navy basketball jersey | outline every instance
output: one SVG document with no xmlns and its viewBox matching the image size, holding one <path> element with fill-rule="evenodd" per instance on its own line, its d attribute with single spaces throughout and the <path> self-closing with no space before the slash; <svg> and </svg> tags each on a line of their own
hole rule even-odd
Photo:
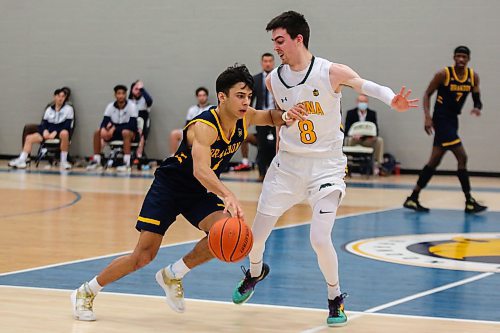
<svg viewBox="0 0 500 333">
<path fill-rule="evenodd" d="M 211 168 L 218 177 L 220 177 L 221 172 L 226 170 L 233 155 L 236 152 L 247 135 L 245 117 L 237 121 L 232 133 L 227 134 L 223 132 L 215 107 L 201 113 L 189 122 L 185 127 L 183 131 L 183 139 L 175 155 L 163 161 L 160 167 L 162 169 L 174 169 L 181 172 L 186 179 L 188 183 L 191 181 L 197 184 L 201 185 L 197 179 L 193 176 L 193 161 L 191 149 L 187 142 L 187 131 L 190 126 L 197 122 L 202 122 L 214 128 L 217 132 L 217 139 L 211 146 Z"/>
<path fill-rule="evenodd" d="M 434 112 L 443 115 L 459 115 L 468 95 L 472 90 L 474 86 L 474 73 L 472 68 L 466 68 L 463 77 L 459 78 L 455 71 L 455 67 L 451 66 L 445 68 L 446 74 L 445 82 L 438 87 L 438 92 L 435 104 Z"/>
</svg>

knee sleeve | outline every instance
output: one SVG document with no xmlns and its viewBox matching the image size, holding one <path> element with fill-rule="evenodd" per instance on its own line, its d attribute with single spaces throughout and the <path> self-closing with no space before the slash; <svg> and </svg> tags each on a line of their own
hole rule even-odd
<svg viewBox="0 0 500 333">
<path fill-rule="evenodd" d="M 332 242 L 331 235 L 334 224 L 337 210 L 340 200 L 341 193 L 339 191 L 335 191 L 325 197 L 319 200 L 313 209 L 313 217 L 311 222 L 310 237 L 311 244 L 317 255 L 319 267 L 323 274 L 327 283 L 332 286 L 338 284 L 338 262 L 337 255 Z"/>
<path fill-rule="evenodd" d="M 267 215 L 257 212 L 252 228 L 253 238 L 253 246 L 249 256 L 251 263 L 257 263 L 262 261 L 263 254 L 265 249 L 265 244 L 277 221 L 279 217 L 275 216 Z"/>
</svg>

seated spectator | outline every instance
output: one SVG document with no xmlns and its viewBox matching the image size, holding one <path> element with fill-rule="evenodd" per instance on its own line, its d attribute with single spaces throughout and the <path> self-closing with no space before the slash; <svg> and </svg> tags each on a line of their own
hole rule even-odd
<svg viewBox="0 0 500 333">
<path fill-rule="evenodd" d="M 74 118 L 74 111 L 72 106 L 65 103 L 67 96 L 66 91 L 62 89 L 58 89 L 54 91 L 54 98 L 53 103 L 48 106 L 45 111 L 42 122 L 38 127 L 37 132 L 27 134 L 23 145 L 23 149 L 19 157 L 9 162 L 8 166 L 19 168 L 26 168 L 26 161 L 32 149 L 33 144 L 41 143 L 45 140 L 58 138 L 60 141 L 60 166 L 64 169 L 70 169 L 71 167 L 67 160 L 70 138 L 71 124 Z"/>
<path fill-rule="evenodd" d="M 25 139 L 27 135 L 32 134 L 38 132 L 38 130 L 39 124 L 33 123 L 29 123 L 31 124 L 26 124 L 23 129 L 22 138 L 22 145 L 23 147 L 25 143 Z M 71 90 L 70 88 L 65 86 L 65 87 L 60 88 L 66 93 L 66 97 L 65 104 L 70 105 L 74 110 L 74 106 L 70 99 L 71 94 Z M 45 109 L 52 105 L 54 101 L 50 101 L 46 106 Z"/>
<path fill-rule="evenodd" d="M 130 171 L 131 148 L 131 144 L 137 132 L 137 122 L 138 112 L 135 104 L 127 99 L 127 87 L 123 85 L 116 85 L 114 91 L 116 100 L 108 104 L 105 110 L 103 119 L 99 129 L 95 131 L 93 140 L 94 152 L 93 159 L 86 169 L 97 169 L 101 164 L 102 141 L 107 142 L 117 140 L 123 140 L 123 150 L 124 154 L 123 159 L 124 165 L 118 167 L 117 171 Z"/>
<path fill-rule="evenodd" d="M 144 150 L 145 140 L 147 140 L 149 132 L 149 126 L 147 126 L 151 109 L 153 103 L 153 99 L 149 94 L 144 87 L 144 83 L 139 79 L 132 84 L 130 89 L 129 100 L 133 102 L 136 106 L 138 111 L 138 116 L 144 120 L 144 129 L 138 129 L 138 133 L 140 137 L 139 144 L 136 151 L 136 157 L 141 160 Z"/>
<path fill-rule="evenodd" d="M 186 124 L 202 112 L 214 106 L 208 103 L 209 92 L 207 88 L 203 87 L 198 87 L 195 92 L 195 95 L 197 99 L 197 104 L 190 107 L 187 112 L 185 125 Z M 179 145 L 182 140 L 183 136 L 183 129 L 173 129 L 170 134 L 170 153 L 172 157 L 177 150 Z"/>
<path fill-rule="evenodd" d="M 368 98 L 365 94 L 360 94 L 357 99 L 357 107 L 348 111 L 346 116 L 345 129 L 345 134 L 348 136 L 349 130 L 354 123 L 361 121 L 366 121 L 374 123 L 377 129 L 377 137 L 369 136 L 365 136 L 361 137 L 359 136 L 347 137 L 346 142 L 346 146 L 362 145 L 362 146 L 374 148 L 375 164 L 374 173 L 378 175 L 378 171 L 384 160 L 383 158 L 384 152 L 384 146 L 383 139 L 379 136 L 379 128 L 378 128 L 376 111 L 372 110 L 368 108 Z"/>
</svg>

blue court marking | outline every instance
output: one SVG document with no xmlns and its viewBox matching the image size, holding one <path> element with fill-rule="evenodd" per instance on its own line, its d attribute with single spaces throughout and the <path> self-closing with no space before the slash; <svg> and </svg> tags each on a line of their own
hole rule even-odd
<svg viewBox="0 0 500 333">
<path fill-rule="evenodd" d="M 0 219 L 3 218 L 15 217 L 19 216 L 23 216 L 35 214 L 39 214 L 57 210 L 63 209 L 74 205 L 81 200 L 81 195 L 79 192 L 72 190 L 68 188 L 64 188 L 56 185 L 48 184 L 38 184 L 45 187 L 54 188 L 64 191 L 68 192 L 74 195 L 74 199 L 69 203 L 39 210 L 31 211 L 26 211 L 12 214 L 0 215 Z"/>
<path fill-rule="evenodd" d="M 39 174 L 75 176 L 96 177 L 121 178 L 153 179 L 155 175 L 148 173 L 149 174 L 131 173 L 103 172 L 69 171 L 47 170 L 32 170 L 30 169 L 24 170 L 0 168 L 0 172 L 9 173 L 18 173 Z M 385 189 L 399 189 L 412 190 L 415 185 L 409 184 L 379 183 L 361 182 L 350 182 L 346 181 L 347 188 Z M 439 191 L 461 191 L 461 186 L 432 185 L 427 186 L 424 191 L 428 190 Z M 229 177 L 221 176 L 221 181 L 226 182 L 260 183 L 257 179 Z M 500 193 L 500 187 L 474 187 L 472 192 L 487 192 Z"/>
<path fill-rule="evenodd" d="M 346 252 L 342 246 L 352 241 L 371 237 L 431 233 L 499 232 L 500 213 L 489 212 L 481 216 L 469 216 L 460 211 L 434 210 L 427 214 L 418 214 L 401 209 L 337 219 L 333 234 L 339 259 L 342 289 L 350 294 L 347 303 L 347 310 L 362 311 L 418 293 L 481 274 L 477 272 L 458 271 L 402 265 L 372 260 Z M 327 300 L 325 283 L 317 264 L 316 257 L 309 243 L 309 225 L 303 225 L 294 227 L 275 230 L 267 242 L 265 260 L 271 267 L 270 276 L 259 284 L 251 303 L 326 309 Z M 385 309 L 384 313 L 390 313 L 479 320 L 500 321 L 500 301 L 494 292 L 500 289 L 500 277 L 496 274 L 486 278 Z M 111 257 L 0 276 L 0 284 L 9 285 L 65 289 L 75 289 L 84 281 L 90 279 L 107 265 L 115 257 Z M 230 301 L 233 288 L 243 276 L 237 264 L 227 264 L 214 260 L 193 270 L 184 279 L 185 293 L 187 298 Z M 194 243 L 162 248 L 152 264 L 106 287 L 105 291 L 136 294 L 163 295 L 153 278 L 157 270 L 181 257 L 193 247 Z"/>
</svg>

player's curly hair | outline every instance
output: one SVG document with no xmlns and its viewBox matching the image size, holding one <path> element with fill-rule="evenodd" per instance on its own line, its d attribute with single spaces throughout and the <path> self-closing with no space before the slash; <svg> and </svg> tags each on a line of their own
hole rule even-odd
<svg viewBox="0 0 500 333">
<path fill-rule="evenodd" d="M 222 92 L 228 96 L 230 88 L 236 84 L 241 82 L 252 89 L 253 89 L 254 80 L 248 69 L 245 65 L 236 64 L 233 66 L 229 67 L 219 75 L 216 81 L 216 93 Z"/>
</svg>

